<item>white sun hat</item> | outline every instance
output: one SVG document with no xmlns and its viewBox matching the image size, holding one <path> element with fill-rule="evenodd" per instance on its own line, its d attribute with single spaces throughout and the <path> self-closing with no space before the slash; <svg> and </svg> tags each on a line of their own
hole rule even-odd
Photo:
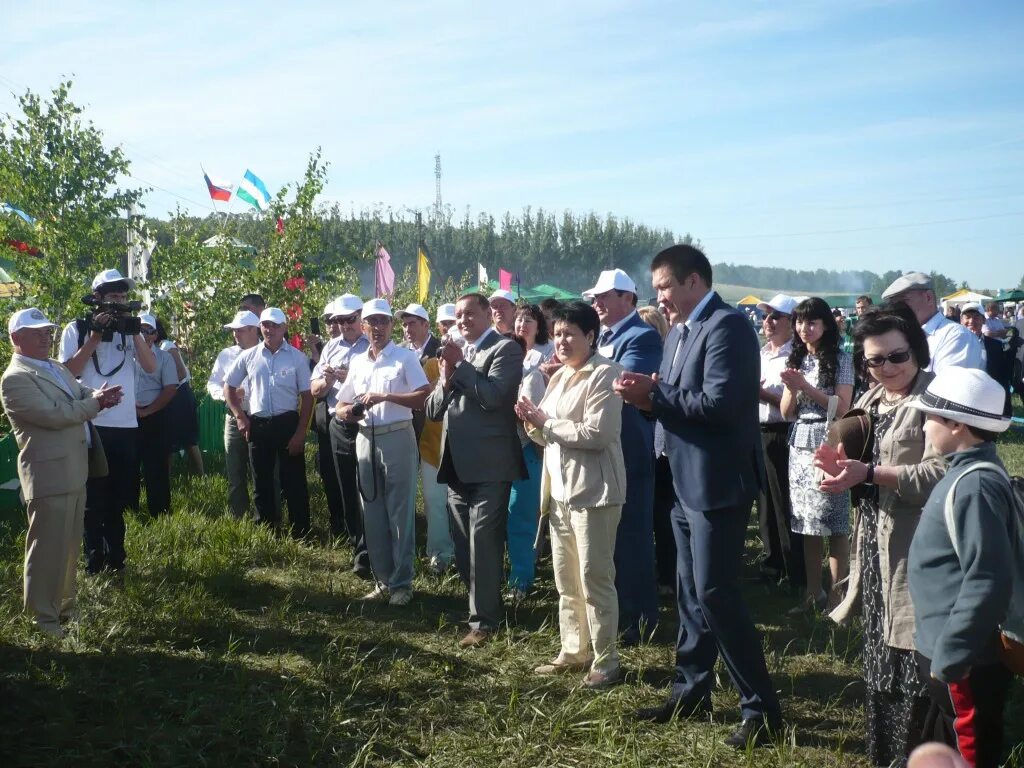
<svg viewBox="0 0 1024 768">
<path fill-rule="evenodd" d="M 34 329 L 48 327 L 57 327 L 57 325 L 49 320 L 40 310 L 34 307 L 31 307 L 14 312 L 9 319 L 8 326 L 8 333 L 12 334 L 17 331 L 25 328 Z"/>
<path fill-rule="evenodd" d="M 495 299 L 504 299 L 515 305 L 516 301 L 514 294 L 511 291 L 503 289 L 497 289 L 489 296 L 489 301 L 493 301 Z"/>
<path fill-rule="evenodd" d="M 792 315 L 798 303 L 794 297 L 783 293 L 779 293 L 766 302 L 761 302 L 757 304 L 757 308 L 766 314 L 774 311 L 788 316 Z"/>
<path fill-rule="evenodd" d="M 392 310 L 387 300 L 380 298 L 375 298 L 365 302 L 362 307 L 362 316 L 364 319 L 370 316 L 376 315 L 381 316 L 392 317 Z"/>
<path fill-rule="evenodd" d="M 230 323 L 224 325 L 223 328 L 232 330 L 239 329 L 246 327 L 258 327 L 260 320 L 253 312 L 247 310 L 243 310 L 236 313 Z"/>
<path fill-rule="evenodd" d="M 421 304 L 411 303 L 405 309 L 398 312 L 397 314 L 400 318 L 404 315 L 411 315 L 429 322 L 429 315 L 426 310 Z"/>
<path fill-rule="evenodd" d="M 287 323 L 287 318 L 281 309 L 276 307 L 269 307 L 264 309 L 260 316 L 260 323 L 267 322 L 273 323 L 278 325 Z"/>
<path fill-rule="evenodd" d="M 626 272 L 617 268 L 615 269 L 602 271 L 594 287 L 583 292 L 582 296 L 589 298 L 605 293 L 611 290 L 616 290 L 625 291 L 636 294 L 637 290 L 635 282 L 630 278 Z"/>
<path fill-rule="evenodd" d="M 455 303 L 447 303 L 438 305 L 436 315 L 436 322 L 445 322 L 449 321 L 454 322 L 456 321 L 455 310 Z"/>
<path fill-rule="evenodd" d="M 982 370 L 951 366 L 941 370 L 920 396 L 908 405 L 924 412 L 969 425 L 986 431 L 1000 433 L 1008 429 L 1012 420 L 1003 414 L 1005 402 L 1005 391 L 1001 385 Z"/>
<path fill-rule="evenodd" d="M 362 300 L 358 295 L 347 293 L 336 298 L 333 303 L 333 312 L 332 317 L 339 316 L 348 316 L 362 311 L 364 305 Z"/>
</svg>

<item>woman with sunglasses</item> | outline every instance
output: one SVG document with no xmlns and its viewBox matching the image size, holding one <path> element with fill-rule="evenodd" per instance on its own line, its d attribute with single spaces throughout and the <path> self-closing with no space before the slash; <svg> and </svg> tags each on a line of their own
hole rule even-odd
<svg viewBox="0 0 1024 768">
<path fill-rule="evenodd" d="M 913 643 L 914 618 L 907 578 L 909 547 L 925 501 L 946 470 L 943 458 L 925 442 L 923 412 L 907 407 L 934 377 L 923 369 L 930 361 L 927 338 L 911 310 L 901 303 L 886 310 L 873 309 L 864 314 L 854 329 L 855 365 L 879 384 L 862 396 L 856 405 L 870 414 L 874 432 L 873 453 L 868 462 L 847 458 L 844 451 L 825 446 L 818 450 L 816 464 L 830 476 L 820 487 L 833 493 L 860 486 L 860 500 L 855 508 L 850 577 L 846 597 L 830 615 L 837 623 L 846 623 L 859 613 L 863 620 L 866 727 L 867 750 L 876 766 L 905 765 L 910 751 L 922 740 L 928 704 L 927 688 L 918 676 Z"/>
</svg>

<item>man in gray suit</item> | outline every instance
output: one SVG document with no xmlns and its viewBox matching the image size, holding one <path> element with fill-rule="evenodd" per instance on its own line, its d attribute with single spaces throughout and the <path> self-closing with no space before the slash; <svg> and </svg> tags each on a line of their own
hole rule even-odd
<svg viewBox="0 0 1024 768">
<path fill-rule="evenodd" d="M 469 592 L 469 632 L 460 642 L 461 648 L 479 645 L 498 629 L 503 611 L 501 593 L 504 565 L 504 545 L 511 481 L 526 477 L 513 409 L 522 375 L 523 349 L 517 342 L 501 337 L 493 328 L 488 298 L 476 292 L 463 295 L 456 304 L 456 322 L 466 346 L 451 342 L 442 345 L 440 381 L 425 403 L 426 418 L 443 422 L 441 455 L 437 481 L 448 484 L 448 505 L 452 519 L 457 569 Z"/>
</svg>

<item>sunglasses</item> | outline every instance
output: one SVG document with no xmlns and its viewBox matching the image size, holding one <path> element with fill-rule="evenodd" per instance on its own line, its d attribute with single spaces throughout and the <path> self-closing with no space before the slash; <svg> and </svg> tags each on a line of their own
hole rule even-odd
<svg viewBox="0 0 1024 768">
<path fill-rule="evenodd" d="M 357 313 L 352 315 L 342 317 L 336 316 L 332 317 L 328 320 L 328 324 L 351 324 L 359 321 L 360 317 Z"/>
<path fill-rule="evenodd" d="M 884 356 L 878 356 L 866 357 L 864 360 L 865 365 L 870 368 L 880 368 L 887 362 L 896 365 L 902 364 L 908 361 L 912 355 L 909 349 L 907 350 L 896 351 Z"/>
<path fill-rule="evenodd" d="M 142 334 L 147 335 L 154 335 L 158 332 L 157 331 L 156 329 L 152 329 L 142 328 L 141 330 Z"/>
<path fill-rule="evenodd" d="M 777 322 L 785 319 L 789 319 L 789 315 L 774 312 L 765 316 L 765 321 Z"/>
</svg>

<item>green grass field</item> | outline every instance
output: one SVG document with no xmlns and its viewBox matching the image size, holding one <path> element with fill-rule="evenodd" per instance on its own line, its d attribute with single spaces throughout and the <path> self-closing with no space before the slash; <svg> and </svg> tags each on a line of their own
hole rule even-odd
<svg viewBox="0 0 1024 768">
<path fill-rule="evenodd" d="M 456 648 L 466 601 L 458 580 L 417 576 L 415 601 L 405 608 L 361 604 L 357 599 L 368 587 L 348 571 L 350 551 L 324 543 L 308 546 L 274 538 L 261 528 L 224 517 L 226 486 L 220 477 L 176 480 L 173 516 L 156 521 L 132 516 L 128 530 L 129 570 L 122 580 L 81 577 L 80 622 L 59 642 L 36 633 L 21 612 L 20 587 L 24 519 L 11 515 L 0 528 L 0 766 L 221 766 L 225 765 L 364 766 L 392 764 L 432 766 L 867 766 L 863 750 L 858 631 L 834 628 L 828 621 L 785 616 L 796 598 L 748 573 L 747 597 L 763 635 L 769 666 L 782 699 L 789 732 L 784 745 L 747 754 L 726 749 L 720 742 L 738 722 L 737 699 L 721 666 L 714 721 L 662 726 L 632 722 L 632 710 L 661 701 L 671 677 L 674 617 L 669 601 L 662 604 L 662 624 L 653 644 L 622 652 L 628 682 L 603 694 L 582 690 L 576 677 L 536 678 L 531 669 L 553 657 L 558 647 L 556 599 L 549 563 L 541 563 L 537 593 L 509 617 L 509 628 L 492 644 L 466 652 Z M 1001 451 L 1014 472 L 1024 474 L 1024 432 L 1007 437 Z M 1024 741 L 1024 712 L 1019 695 L 1008 718 L 1012 739 Z M 313 485 L 313 513 L 321 531 L 327 520 L 321 491 Z M 1009 764 L 1024 765 L 1024 747 Z M 752 530 L 749 555 L 757 552 Z"/>
</svg>

